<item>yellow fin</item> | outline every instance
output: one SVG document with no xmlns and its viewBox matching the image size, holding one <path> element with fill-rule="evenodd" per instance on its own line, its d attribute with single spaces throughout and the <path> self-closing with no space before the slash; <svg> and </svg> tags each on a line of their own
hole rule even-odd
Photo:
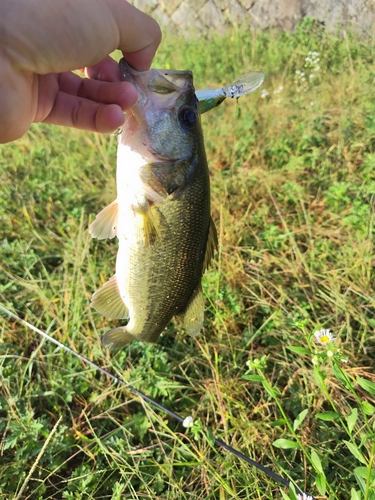
<svg viewBox="0 0 375 500">
<path fill-rule="evenodd" d="M 139 228 L 141 236 L 146 246 L 150 246 L 154 244 L 156 239 L 160 234 L 161 215 L 158 209 L 152 204 L 147 201 L 143 205 L 138 207 L 134 209 L 139 217 Z"/>
<path fill-rule="evenodd" d="M 200 285 L 193 294 L 182 316 L 182 320 L 188 334 L 193 337 L 199 334 L 202 328 L 204 319 L 204 300 L 203 293 L 201 285 Z"/>
<path fill-rule="evenodd" d="M 111 204 L 106 207 L 98 214 L 93 222 L 89 228 L 89 233 L 91 234 L 92 238 L 96 238 L 100 240 L 109 238 L 110 239 L 116 236 L 117 232 L 118 216 L 118 203 L 115 199 Z"/>
<path fill-rule="evenodd" d="M 210 222 L 209 231 L 207 240 L 205 256 L 204 260 L 203 265 L 202 273 L 206 272 L 205 271 L 208 267 L 212 259 L 214 254 L 218 247 L 218 240 L 216 228 L 212 219 L 211 217 Z"/>
<path fill-rule="evenodd" d="M 116 275 L 114 275 L 95 292 L 92 297 L 91 306 L 95 308 L 99 313 L 111 318 L 118 319 L 126 318 L 129 316 L 128 309 L 123 300 L 120 294 L 117 283 Z"/>
<path fill-rule="evenodd" d="M 106 332 L 102 338 L 102 342 L 103 346 L 109 348 L 110 350 L 114 350 L 122 348 L 137 339 L 127 331 L 125 327 L 117 327 L 119 328 L 112 329 Z"/>
</svg>

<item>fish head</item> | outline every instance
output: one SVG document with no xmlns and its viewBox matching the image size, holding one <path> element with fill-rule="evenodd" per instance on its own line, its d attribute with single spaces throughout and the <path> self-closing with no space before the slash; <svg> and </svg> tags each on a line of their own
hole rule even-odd
<svg viewBox="0 0 375 500">
<path fill-rule="evenodd" d="M 196 96 L 193 84 L 193 76 L 191 71 L 165 70 L 151 69 L 147 71 L 140 72 L 128 65 L 123 58 L 120 62 L 120 68 L 122 80 L 132 83 L 138 91 L 138 102 L 127 112 L 125 122 L 120 138 L 120 143 L 128 146 L 149 161 L 162 160 L 183 160 L 192 158 L 199 144 L 203 143 L 199 111 L 199 102 Z"/>
</svg>

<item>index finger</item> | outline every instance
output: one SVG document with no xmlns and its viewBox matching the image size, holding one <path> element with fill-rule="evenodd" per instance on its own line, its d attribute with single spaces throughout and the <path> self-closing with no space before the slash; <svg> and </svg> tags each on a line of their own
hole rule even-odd
<svg viewBox="0 0 375 500">
<path fill-rule="evenodd" d="M 120 42 L 118 47 L 122 52 L 126 60 L 136 69 L 140 71 L 144 71 L 149 69 L 154 56 L 161 41 L 162 34 L 159 24 L 151 17 L 140 11 L 132 5 L 128 4 L 129 14 L 133 21 L 125 26 L 120 27 L 124 30 L 120 32 Z"/>
<path fill-rule="evenodd" d="M 149 69 L 152 59 L 161 40 L 161 30 L 156 21 L 124 0 L 61 0 L 57 1 L 49 0 L 1 0 L 0 3 L 5 5 L 0 17 L 0 46 L 5 46 L 5 54 L 12 66 L 21 71 L 40 74 L 59 73 L 95 65 L 116 49 L 120 49 L 137 69 L 142 71 Z"/>
</svg>

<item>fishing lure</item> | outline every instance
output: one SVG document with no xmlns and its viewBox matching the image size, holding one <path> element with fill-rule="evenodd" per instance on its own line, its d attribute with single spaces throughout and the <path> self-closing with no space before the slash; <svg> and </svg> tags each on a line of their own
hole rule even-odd
<svg viewBox="0 0 375 500">
<path fill-rule="evenodd" d="M 262 72 L 249 72 L 235 79 L 229 86 L 216 89 L 205 89 L 196 91 L 196 95 L 199 101 L 199 110 L 201 114 L 206 112 L 221 104 L 226 98 L 238 98 L 253 92 L 263 83 L 265 76 Z"/>
</svg>

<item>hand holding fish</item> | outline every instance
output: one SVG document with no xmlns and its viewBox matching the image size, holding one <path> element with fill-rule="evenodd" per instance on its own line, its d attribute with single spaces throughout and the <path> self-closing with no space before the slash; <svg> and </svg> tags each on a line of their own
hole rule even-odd
<svg viewBox="0 0 375 500">
<path fill-rule="evenodd" d="M 124 123 L 124 111 L 137 102 L 137 92 L 132 84 L 121 81 L 118 64 L 108 56 L 114 49 L 120 49 L 129 63 L 136 68 L 143 71 L 148 69 L 161 39 L 159 24 L 124 0 L 76 0 L 72 2 L 68 0 L 0 0 L 0 98 L 0 144 L 20 138 L 33 122 L 43 122 L 105 133 L 112 132 Z M 71 71 L 84 67 L 87 78 L 82 78 Z"/>
</svg>

